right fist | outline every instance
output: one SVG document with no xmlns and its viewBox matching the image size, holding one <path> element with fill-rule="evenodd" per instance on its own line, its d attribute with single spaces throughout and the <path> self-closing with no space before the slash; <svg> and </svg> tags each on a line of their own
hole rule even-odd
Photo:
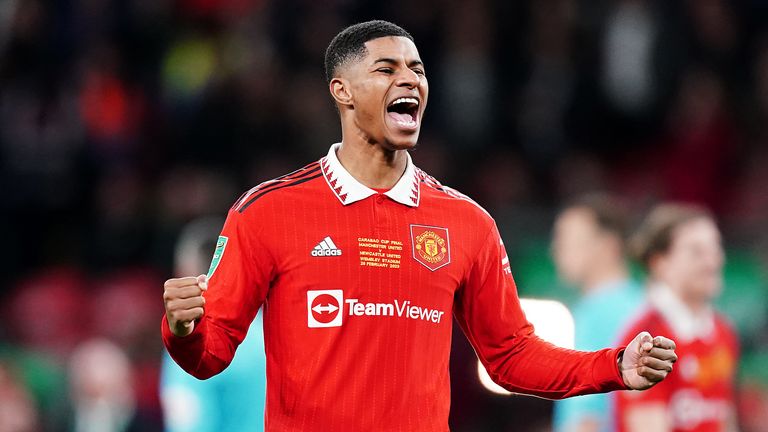
<svg viewBox="0 0 768 432">
<path fill-rule="evenodd" d="M 164 283 L 164 294 L 163 296 L 166 315 L 171 332 L 175 335 L 181 337 L 189 335 L 193 330 L 195 321 L 203 316 L 205 300 L 202 293 L 207 289 L 207 275 L 201 275 L 196 277 L 189 277 L 170 279 Z"/>
</svg>

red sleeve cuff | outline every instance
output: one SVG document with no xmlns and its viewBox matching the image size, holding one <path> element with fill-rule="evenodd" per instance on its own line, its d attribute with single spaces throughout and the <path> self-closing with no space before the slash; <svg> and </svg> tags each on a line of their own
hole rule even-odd
<svg viewBox="0 0 768 432">
<path fill-rule="evenodd" d="M 170 329 L 165 313 L 162 318 L 161 329 L 163 342 L 166 348 L 173 358 L 177 358 L 176 353 L 189 352 L 195 352 L 198 346 L 200 346 L 204 343 L 205 327 L 207 327 L 207 320 L 201 319 L 196 323 L 192 333 L 184 337 L 180 337 L 173 334 Z"/>
<path fill-rule="evenodd" d="M 624 351 L 625 347 L 610 349 L 603 350 L 599 359 L 594 365 L 593 372 L 593 378 L 595 386 L 603 392 L 628 389 L 622 377 L 619 369 L 618 360 L 619 356 Z"/>
</svg>

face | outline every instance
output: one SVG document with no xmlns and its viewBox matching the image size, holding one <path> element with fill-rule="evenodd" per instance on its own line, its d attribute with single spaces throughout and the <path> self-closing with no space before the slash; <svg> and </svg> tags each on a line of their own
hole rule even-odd
<svg viewBox="0 0 768 432">
<path fill-rule="evenodd" d="M 698 303 L 712 301 L 720 292 L 722 285 L 722 270 L 724 262 L 724 254 L 721 243 L 721 237 L 718 229 L 714 222 L 708 219 L 702 218 L 685 223 L 673 231 L 671 244 L 668 252 L 657 257 L 652 264 L 652 270 L 660 281 L 666 284 L 680 294 L 684 299 Z"/>
<path fill-rule="evenodd" d="M 575 208 L 567 210 L 560 215 L 555 223 L 552 247 L 552 253 L 559 276 L 566 282 L 579 285 L 583 284 L 589 271 L 590 266 L 601 246 L 602 234 L 598 228 L 593 216 L 588 210 Z"/>
<path fill-rule="evenodd" d="M 367 56 L 357 61 L 352 61 L 339 72 L 340 77 L 331 81 L 331 90 L 342 111 L 342 119 L 345 128 L 353 128 L 353 132 L 363 137 L 366 141 L 379 144 L 390 150 L 410 149 L 416 146 L 428 95 L 428 86 L 424 67 L 414 43 L 405 37 L 383 37 L 366 42 Z"/>
</svg>

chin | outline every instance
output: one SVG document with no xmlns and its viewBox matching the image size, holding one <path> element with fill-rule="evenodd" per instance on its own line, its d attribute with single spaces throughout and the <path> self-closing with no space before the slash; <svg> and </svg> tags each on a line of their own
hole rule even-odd
<svg viewBox="0 0 768 432">
<path fill-rule="evenodd" d="M 709 302 L 713 301 L 717 299 L 721 293 L 722 289 L 722 284 L 717 282 L 711 281 L 706 281 L 701 283 L 699 287 L 699 291 L 701 298 Z"/>
<path fill-rule="evenodd" d="M 383 141 L 385 147 L 392 150 L 410 150 L 416 148 L 418 144 L 418 138 L 419 134 L 417 132 L 411 135 L 403 137 L 386 137 Z"/>
</svg>

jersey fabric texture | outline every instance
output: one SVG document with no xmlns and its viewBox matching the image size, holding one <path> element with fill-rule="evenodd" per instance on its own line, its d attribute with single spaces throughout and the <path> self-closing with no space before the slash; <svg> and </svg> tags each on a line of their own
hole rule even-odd
<svg viewBox="0 0 768 432">
<path fill-rule="evenodd" d="M 557 398 L 625 388 L 616 363 L 621 348 L 585 353 L 558 348 L 538 338 L 521 310 L 509 263 L 492 217 L 465 196 L 441 184 L 408 161 L 404 174 L 393 188 L 381 194 L 357 182 L 338 161 L 336 143 L 322 159 L 286 176 L 264 183 L 243 194 L 230 211 L 217 246 L 216 266 L 209 279 L 204 316 L 188 337 L 175 337 L 162 319 L 163 341 L 174 360 L 192 375 L 205 379 L 225 369 L 258 309 L 263 306 L 267 376 L 266 431 L 447 431 L 450 399 L 449 358 L 453 315 L 457 320 L 492 378 L 510 391 Z"/>
<path fill-rule="evenodd" d="M 644 303 L 643 292 L 640 286 L 632 280 L 627 279 L 607 283 L 597 286 L 577 301 L 572 308 L 575 325 L 575 349 L 592 351 L 616 344 L 628 322 L 638 312 L 638 308 Z M 566 399 L 555 403 L 553 419 L 554 430 L 558 432 L 573 431 L 579 422 L 587 418 L 597 423 L 600 432 L 615 431 L 614 425 L 613 404 L 611 400 L 612 394 L 595 394 Z"/>
<path fill-rule="evenodd" d="M 190 375 L 179 367 L 166 353 L 163 357 L 160 388 L 166 432 L 260 432 L 264 430 L 264 409 L 266 394 L 266 361 L 265 357 L 261 314 L 258 314 L 248 330 L 247 336 L 240 345 L 230 365 L 223 372 L 208 380 L 202 381 Z"/>
<path fill-rule="evenodd" d="M 679 359 L 673 372 L 662 382 L 645 392 L 621 392 L 615 395 L 617 431 L 628 431 L 626 419 L 631 409 L 646 404 L 663 404 L 672 432 L 715 432 L 731 430 L 728 426 L 735 418 L 734 383 L 738 358 L 738 344 L 736 334 L 726 319 L 712 309 L 700 317 L 694 317 L 686 307 L 668 288 L 657 286 L 650 290 L 648 306 L 627 329 L 624 338 L 628 340 L 641 330 L 649 331 L 652 335 L 664 335 L 676 341 L 676 352 Z"/>
</svg>

